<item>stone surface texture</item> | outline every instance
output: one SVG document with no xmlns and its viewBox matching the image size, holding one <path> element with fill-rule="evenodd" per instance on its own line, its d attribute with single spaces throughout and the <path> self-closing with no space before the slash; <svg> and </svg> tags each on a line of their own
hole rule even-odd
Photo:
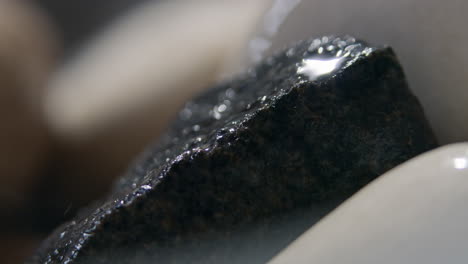
<svg viewBox="0 0 468 264">
<path fill-rule="evenodd" d="M 393 51 L 387 47 L 374 47 L 348 36 L 342 37 L 326 36 L 301 42 L 268 58 L 236 79 L 222 83 L 186 104 L 179 116 L 162 140 L 148 149 L 129 171 L 118 181 L 109 197 L 84 210 L 72 221 L 58 228 L 44 243 L 29 263 L 141 263 L 150 262 L 173 263 L 177 258 L 179 244 L 196 245 L 195 241 L 204 234 L 214 234 L 228 240 L 239 226 L 261 225 L 263 219 L 284 215 L 293 210 L 348 197 L 373 179 L 399 164 L 437 145 L 419 102 L 409 90 L 402 70 Z M 227 258 L 207 249 L 205 254 L 194 256 L 189 260 L 199 263 L 221 263 Z M 199 249 L 193 245 L 194 253 Z M 313 72 L 314 76 L 303 74 Z"/>
</svg>

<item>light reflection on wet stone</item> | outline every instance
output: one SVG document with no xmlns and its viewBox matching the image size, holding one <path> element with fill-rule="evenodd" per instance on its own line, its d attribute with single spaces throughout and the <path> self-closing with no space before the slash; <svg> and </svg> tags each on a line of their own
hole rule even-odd
<svg viewBox="0 0 468 264">
<path fill-rule="evenodd" d="M 220 84 L 186 104 L 167 134 L 156 144 L 150 147 L 127 173 L 116 184 L 107 201 L 83 212 L 76 218 L 76 225 L 61 226 L 47 241 L 33 263 L 42 263 L 47 259 L 52 263 L 61 263 L 62 259 L 74 263 L 95 257 L 110 263 L 138 263 L 137 258 L 142 255 L 155 260 L 177 261 L 177 254 L 162 254 L 185 243 L 196 243 L 205 233 L 216 234 L 231 247 L 229 240 L 234 229 L 240 225 L 258 224 L 264 233 L 275 232 L 265 219 L 286 214 L 292 210 L 345 198 L 376 177 L 404 161 L 437 145 L 417 99 L 409 91 L 401 68 L 390 48 L 376 48 L 350 37 L 325 37 L 304 41 L 269 58 L 237 79 Z M 228 258 L 214 248 L 199 258 L 199 263 Z M 135 249 L 131 255 L 122 255 L 120 249 L 131 241 L 136 245 L 146 245 Z M 261 243 L 269 243 L 267 236 L 260 235 L 257 239 Z M 83 230 L 96 229 L 94 235 L 84 236 Z M 51 253 L 56 249 L 63 253 L 57 256 Z M 67 234 L 62 237 L 57 235 L 66 230 Z M 76 242 L 81 250 L 76 250 Z"/>
<path fill-rule="evenodd" d="M 344 60 L 344 58 L 321 59 L 313 58 L 309 58 L 303 60 L 298 69 L 297 73 L 299 74 L 306 75 L 311 82 L 322 76 L 332 73 L 338 69 Z"/>
</svg>

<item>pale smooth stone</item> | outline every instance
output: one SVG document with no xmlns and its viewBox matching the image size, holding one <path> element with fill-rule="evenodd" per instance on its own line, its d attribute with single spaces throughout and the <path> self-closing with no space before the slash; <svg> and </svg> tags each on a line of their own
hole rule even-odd
<svg viewBox="0 0 468 264">
<path fill-rule="evenodd" d="M 449 0 L 445 1 L 431 0 L 424 1 L 414 0 L 353 0 L 303 0 L 279 28 L 279 32 L 274 39 L 270 52 L 283 47 L 291 42 L 324 34 L 350 34 L 376 44 L 388 44 L 394 48 L 405 70 L 410 86 L 422 103 L 436 134 L 442 143 L 456 142 L 468 140 L 468 54 L 465 47 L 468 42 L 468 31 L 466 27 L 466 14 L 468 10 L 468 1 L 460 0 Z"/>
<path fill-rule="evenodd" d="M 55 75 L 45 104 L 46 114 L 51 125 L 60 136 L 73 137 L 77 140 L 88 137 L 126 121 L 125 117 L 130 118 L 140 117 L 146 114 L 154 120 L 167 119 L 164 112 L 172 112 L 171 108 L 178 107 L 193 94 L 211 83 L 222 67 L 226 58 L 233 54 L 238 56 L 259 18 L 260 11 L 264 9 L 265 1 L 253 4 L 244 0 L 238 3 L 213 1 L 171 1 L 171 3 L 150 3 L 140 7 L 118 21 L 91 43 L 71 62 Z"/>
<path fill-rule="evenodd" d="M 83 199 L 94 198 L 109 186 L 110 181 L 121 173 L 136 154 L 157 137 L 185 102 L 195 94 L 212 85 L 222 73 L 235 72 L 248 58 L 245 52 L 247 42 L 269 1 L 211 1 L 171 1 L 164 3 L 149 3 L 139 7 L 117 21 L 93 41 L 74 59 L 55 75 L 51 82 L 44 106 L 44 113 L 53 132 L 62 142 L 66 150 L 63 163 L 68 169 L 67 177 L 62 179 L 65 194 L 78 197 L 84 195 Z"/>
<path fill-rule="evenodd" d="M 0 209 L 16 209 L 24 205 L 33 186 L 37 180 L 47 155 L 48 144 L 46 128 L 40 110 L 40 104 L 45 82 L 52 70 L 56 56 L 57 46 L 55 33 L 50 25 L 41 12 L 23 1 L 0 1 L 0 121 L 2 125 L 0 131 Z"/>
<path fill-rule="evenodd" d="M 461 143 L 445 146 L 421 155 L 384 174 L 352 197 L 304 234 L 270 262 L 274 264 L 285 263 L 311 263 L 330 264 L 353 263 L 365 264 L 424 263 L 467 263 L 468 257 L 466 247 L 468 243 L 468 212 L 465 207 L 468 202 L 468 143 Z"/>
</svg>

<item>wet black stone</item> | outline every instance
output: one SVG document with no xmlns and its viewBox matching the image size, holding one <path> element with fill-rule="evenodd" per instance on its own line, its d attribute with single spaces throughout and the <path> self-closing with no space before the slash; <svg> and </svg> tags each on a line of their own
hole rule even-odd
<svg viewBox="0 0 468 264">
<path fill-rule="evenodd" d="M 328 210 L 376 177 L 418 154 L 436 147 L 436 142 L 418 101 L 409 90 L 402 70 L 393 51 L 387 47 L 374 47 L 350 37 L 324 37 L 302 42 L 269 58 L 237 79 L 218 85 L 187 104 L 165 137 L 147 151 L 129 172 L 119 180 L 109 198 L 80 213 L 73 222 L 60 226 L 45 242 L 29 263 L 139 263 L 150 262 L 171 263 L 181 259 L 195 263 L 223 263 L 233 259 L 243 241 L 235 238 L 240 229 L 259 234 L 252 238 L 256 245 L 274 243 L 261 238 L 274 234 L 278 227 L 273 221 L 301 208 L 317 208 L 325 204 L 334 204 Z M 256 260 L 265 261 L 274 254 L 274 250 Z M 222 244 L 222 250 L 215 249 Z"/>
</svg>

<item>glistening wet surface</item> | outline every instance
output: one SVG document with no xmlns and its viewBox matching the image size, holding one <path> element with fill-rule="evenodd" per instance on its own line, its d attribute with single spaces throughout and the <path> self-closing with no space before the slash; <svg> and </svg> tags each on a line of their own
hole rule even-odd
<svg viewBox="0 0 468 264">
<path fill-rule="evenodd" d="M 149 148 L 132 167 L 116 184 L 113 192 L 108 198 L 83 211 L 70 223 L 58 228 L 43 245 L 30 263 L 137 263 L 141 260 L 177 262 L 179 257 L 195 258 L 201 263 L 218 263 L 235 255 L 250 254 L 246 245 L 266 249 L 254 251 L 264 255 L 252 257 L 252 261 L 269 259 L 277 251 L 326 212 L 316 208 L 332 208 L 376 177 L 399 164 L 437 145 L 419 102 L 408 89 L 403 72 L 391 48 L 371 46 L 350 36 L 340 37 L 326 36 L 301 42 L 263 61 L 243 75 L 220 84 L 187 103 L 164 138 Z M 297 230 L 289 232 L 282 220 L 294 212 L 302 212 Z M 273 239 L 275 232 L 283 234 Z M 135 248 L 129 252 L 123 248 Z"/>
</svg>

